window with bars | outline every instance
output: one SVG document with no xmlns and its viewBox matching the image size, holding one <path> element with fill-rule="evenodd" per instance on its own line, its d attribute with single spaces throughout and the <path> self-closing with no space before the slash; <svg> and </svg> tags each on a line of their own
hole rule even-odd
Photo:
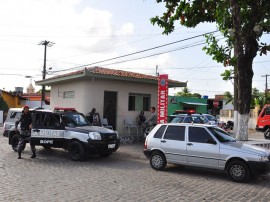
<svg viewBox="0 0 270 202">
<path fill-rule="evenodd" d="M 128 110 L 131 111 L 148 111 L 150 110 L 151 96 L 150 94 L 145 94 L 133 93 L 129 93 Z"/>
<path fill-rule="evenodd" d="M 63 99 L 68 99 L 76 97 L 75 96 L 75 91 L 64 91 L 63 95 Z"/>
</svg>

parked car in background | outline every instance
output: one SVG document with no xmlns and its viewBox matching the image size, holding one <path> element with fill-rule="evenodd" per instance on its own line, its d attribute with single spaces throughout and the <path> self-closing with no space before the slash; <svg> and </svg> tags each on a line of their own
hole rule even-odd
<svg viewBox="0 0 270 202">
<path fill-rule="evenodd" d="M 228 176 L 232 181 L 239 182 L 247 182 L 253 174 L 259 174 L 268 173 L 270 168 L 270 151 L 266 149 L 238 142 L 223 130 L 216 126 L 205 124 L 190 124 L 168 123 L 166 124 L 159 124 L 150 132 L 145 141 L 144 152 L 145 156 L 149 159 L 151 167 L 156 170 L 162 170 L 166 167 L 167 163 L 208 168 L 226 171 Z"/>
<path fill-rule="evenodd" d="M 22 113 L 22 108 L 10 108 L 7 114 L 7 116 L 3 126 L 4 131 L 3 132 L 3 136 L 8 137 L 9 132 L 10 132 L 15 125 L 15 122 L 18 120 Z"/>
<path fill-rule="evenodd" d="M 204 119 L 202 115 L 196 114 L 179 114 L 177 115 L 173 115 L 174 117 L 171 122 L 172 123 L 204 123 Z"/>
<path fill-rule="evenodd" d="M 218 122 L 215 116 L 214 116 L 210 114 L 200 114 L 203 116 L 204 122 L 205 123 L 209 123 L 211 125 L 217 125 L 218 123 Z"/>
<path fill-rule="evenodd" d="M 257 131 L 261 131 L 265 132 L 269 127 L 270 129 L 270 104 L 266 104 L 261 111 L 257 119 L 256 129 Z"/>
</svg>

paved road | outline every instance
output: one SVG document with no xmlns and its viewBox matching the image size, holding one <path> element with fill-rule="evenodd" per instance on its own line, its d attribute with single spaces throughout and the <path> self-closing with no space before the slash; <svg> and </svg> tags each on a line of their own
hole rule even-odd
<svg viewBox="0 0 270 202">
<path fill-rule="evenodd" d="M 199 169 L 194 169 L 171 165 L 167 167 L 165 171 L 161 172 L 155 171 L 150 168 L 148 161 L 141 159 L 128 158 L 121 154 L 121 151 L 107 158 L 91 157 L 83 162 L 74 162 L 69 159 L 67 154 L 64 150 L 56 149 L 46 150 L 39 147 L 37 153 L 38 159 L 29 159 L 31 153 L 28 145 L 20 160 L 17 159 L 17 154 L 11 150 L 7 143 L 7 138 L 0 136 L 0 201 L 270 201 L 270 176 L 266 175 L 257 177 L 248 184 L 239 184 L 229 181 L 224 173 Z M 126 151 L 129 146 L 124 146 Z"/>
</svg>

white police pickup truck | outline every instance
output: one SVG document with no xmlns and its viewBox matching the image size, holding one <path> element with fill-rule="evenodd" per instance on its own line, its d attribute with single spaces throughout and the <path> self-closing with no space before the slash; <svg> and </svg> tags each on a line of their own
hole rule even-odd
<svg viewBox="0 0 270 202">
<path fill-rule="evenodd" d="M 55 148 L 62 148 L 68 151 L 70 158 L 75 161 L 79 160 L 83 160 L 87 154 L 96 154 L 102 156 L 108 156 L 114 152 L 118 149 L 120 144 L 120 140 L 116 131 L 107 128 L 96 126 L 92 126 L 87 120 L 84 115 L 73 110 L 69 111 L 63 111 L 52 112 L 48 111 L 34 111 L 32 115 L 32 120 L 31 141 L 36 145 L 40 145 L 46 148 L 54 147 Z M 14 144 L 13 147 L 14 150 Z"/>
</svg>

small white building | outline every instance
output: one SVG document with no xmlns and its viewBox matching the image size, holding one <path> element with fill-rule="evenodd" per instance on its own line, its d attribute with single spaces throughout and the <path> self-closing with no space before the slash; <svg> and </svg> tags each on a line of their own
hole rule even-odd
<svg viewBox="0 0 270 202">
<path fill-rule="evenodd" d="M 121 134 L 125 133 L 124 122 L 124 118 L 131 118 L 134 123 L 140 111 L 144 111 L 147 118 L 150 114 L 149 110 L 151 106 L 157 107 L 158 81 L 158 77 L 154 76 L 131 72 L 98 67 L 94 67 L 50 78 L 36 82 L 37 85 L 42 85 L 51 86 L 50 102 L 52 110 L 55 107 L 74 107 L 76 110 L 85 114 L 91 111 L 92 107 L 96 109 L 100 116 L 108 119 L 110 125 L 111 125 Z M 169 80 L 169 88 L 174 87 L 186 87 L 186 83 L 172 80 Z"/>
</svg>

